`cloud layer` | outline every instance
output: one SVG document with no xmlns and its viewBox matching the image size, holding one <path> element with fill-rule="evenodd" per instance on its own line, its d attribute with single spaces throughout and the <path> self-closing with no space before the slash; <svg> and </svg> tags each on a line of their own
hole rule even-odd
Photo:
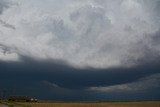
<svg viewBox="0 0 160 107">
<path fill-rule="evenodd" d="M 73 66 L 78 67 L 83 67 L 106 68 L 118 66 L 128 67 L 132 66 L 137 65 L 142 62 L 153 60 L 160 56 L 160 41 L 159 37 L 160 33 L 160 16 L 159 12 L 160 6 L 159 7 L 160 1 L 158 0 L 150 1 L 152 0 L 115 0 L 117 1 L 109 0 L 58 0 L 21 0 L 23 1 L 15 0 L 0 0 L 0 44 L 2 45 L 0 51 L 0 60 L 15 61 L 19 61 L 21 56 L 25 56 L 40 60 L 50 59 L 55 60 L 61 60 L 65 61 Z M 7 47 L 9 52 L 6 54 L 4 54 L 4 48 L 2 47 Z"/>
<path fill-rule="evenodd" d="M 150 89 L 159 88 L 160 86 L 160 74 L 158 73 L 159 74 L 155 74 L 148 77 L 142 78 L 137 81 L 135 81 L 131 83 L 116 85 L 104 87 L 90 87 L 89 90 L 101 92 L 103 93 L 104 92 L 108 93 L 111 92 L 124 92 L 122 93 L 129 92 L 138 92 L 142 91 L 143 92 Z"/>
<path fill-rule="evenodd" d="M 121 100 L 119 101 L 126 100 L 160 100 L 160 72 L 159 62 L 152 63 L 144 65 L 138 67 L 128 68 L 123 68 L 101 69 L 92 69 L 88 68 L 83 69 L 79 69 L 64 65 L 60 61 L 60 63 L 55 62 L 46 60 L 47 61 L 37 61 L 27 57 L 23 57 L 23 62 L 0 61 L 0 92 L 6 91 L 6 96 L 14 95 L 27 96 L 31 96 L 35 97 L 39 99 L 43 99 L 61 101 L 109 101 Z"/>
</svg>

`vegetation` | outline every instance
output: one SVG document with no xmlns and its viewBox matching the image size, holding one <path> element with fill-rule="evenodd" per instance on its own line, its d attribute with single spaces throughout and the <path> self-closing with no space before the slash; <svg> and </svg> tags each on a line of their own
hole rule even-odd
<svg viewBox="0 0 160 107">
<path fill-rule="evenodd" d="M 17 102 L 13 102 L 2 100 L 1 99 L 0 104 L 1 104 L 5 105 L 9 107 L 31 107 L 31 106 L 23 104 L 21 104 Z"/>
<path fill-rule="evenodd" d="M 75 103 L 77 102 L 73 103 L 60 102 L 58 103 L 59 102 L 45 103 L 39 103 L 41 102 L 37 103 L 22 103 L 25 105 L 32 107 L 160 107 L 160 103 L 159 101 L 155 102 L 157 101 L 152 101 L 150 102 L 98 102 L 100 103 L 96 102 L 95 103 L 93 102 L 83 102 Z"/>
<path fill-rule="evenodd" d="M 8 106 L 9 107 L 160 107 L 160 101 L 148 101 L 132 102 L 46 102 L 48 101 L 44 102 L 19 102 L 3 101 L 1 99 L 0 103 Z"/>
<path fill-rule="evenodd" d="M 37 102 L 37 99 L 32 98 L 24 96 L 10 96 L 8 100 L 8 101 L 17 102 Z"/>
</svg>

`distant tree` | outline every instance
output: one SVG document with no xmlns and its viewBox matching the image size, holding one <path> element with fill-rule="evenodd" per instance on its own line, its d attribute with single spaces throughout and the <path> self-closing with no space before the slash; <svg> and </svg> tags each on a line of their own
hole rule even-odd
<svg viewBox="0 0 160 107">
<path fill-rule="evenodd" d="M 10 96 L 8 100 L 9 101 L 23 102 L 37 102 L 37 99 L 32 98 L 24 96 Z"/>
</svg>

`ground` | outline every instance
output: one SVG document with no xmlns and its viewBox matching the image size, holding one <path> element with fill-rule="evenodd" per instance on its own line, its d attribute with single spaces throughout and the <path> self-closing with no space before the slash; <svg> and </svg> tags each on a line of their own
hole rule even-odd
<svg viewBox="0 0 160 107">
<path fill-rule="evenodd" d="M 85 102 L 85 103 L 83 102 L 75 103 L 59 102 L 60 103 L 56 102 L 45 102 L 41 103 L 43 102 L 33 103 L 28 103 L 12 102 L 4 102 L 3 104 L 7 105 L 7 107 L 156 107 L 160 107 L 160 101 L 146 101 L 148 102 L 144 101 L 146 102 L 101 102 L 97 103 L 93 102 L 87 102 L 89 103 Z M 3 106 L 0 105 L 0 107 L 6 107 L 6 106 L 3 105 Z"/>
</svg>

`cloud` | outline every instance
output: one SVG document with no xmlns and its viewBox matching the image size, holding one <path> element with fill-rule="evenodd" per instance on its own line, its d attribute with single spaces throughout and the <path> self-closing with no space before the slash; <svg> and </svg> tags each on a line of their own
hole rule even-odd
<svg viewBox="0 0 160 107">
<path fill-rule="evenodd" d="M 11 25 L 7 23 L 2 20 L 0 20 L 0 24 L 5 27 L 15 30 L 16 29 L 15 26 Z"/>
<path fill-rule="evenodd" d="M 49 82 L 49 81 L 44 80 L 43 82 L 42 80 L 42 83 L 52 88 L 60 88 L 57 84 Z"/>
<path fill-rule="evenodd" d="M 14 48 L 7 47 L 3 45 L 0 44 L 0 59 L 3 61 L 17 61 L 19 58 L 18 54 L 15 52 L 11 50 Z"/>
<path fill-rule="evenodd" d="M 17 0 L 12 0 L 13 3 L 18 4 L 9 7 L 9 8 L 1 14 L 0 38 L 0 43 L 8 47 L 18 55 L 29 57 L 39 60 L 53 59 L 54 60 L 63 60 L 69 63 L 73 66 L 83 68 L 88 67 L 99 68 L 122 67 L 131 67 L 137 65 L 143 61 L 149 54 L 146 55 L 146 53 L 153 53 L 149 57 L 153 59 L 160 55 L 159 48 L 159 44 L 157 41 L 157 45 L 153 45 L 154 41 L 154 37 L 155 33 L 159 31 L 160 28 L 158 11 L 159 7 L 157 4 L 160 1 L 129 0 L 120 0 L 116 1 L 108 0 L 85 0 L 80 1 L 70 0 L 61 0 L 57 1 L 45 0 L 25 0 L 21 1 Z M 4 5 L 4 1 L 1 0 L 0 3 L 2 6 L 0 10 L 2 12 L 6 6 Z M 7 29 L 4 25 L 8 27 L 13 29 Z M 12 1 L 5 0 L 10 3 Z M 3 56 L 0 58 L 4 60 Z M 15 28 L 16 25 L 16 30 L 12 30 Z"/>
<path fill-rule="evenodd" d="M 104 87 L 91 87 L 88 89 L 92 91 L 105 92 L 125 92 L 123 93 L 130 92 L 136 92 L 136 91 L 138 92 L 143 91 L 143 92 L 147 90 L 152 89 L 159 87 L 160 87 L 160 74 L 158 74 L 160 73 L 156 74 L 146 77 L 142 78 L 137 81 L 131 82 L 131 83 L 116 85 Z"/>
<path fill-rule="evenodd" d="M 159 83 L 159 70 L 160 72 L 159 62 L 155 62 L 148 63 L 134 67 L 130 68 L 123 68 L 125 67 L 120 68 L 100 69 L 86 68 L 80 69 L 70 66 L 63 62 L 50 60 L 45 60 L 41 61 L 25 56 L 21 56 L 18 62 L 16 61 L 0 61 L 0 89 L 5 89 L 12 94 L 10 90 L 15 90 L 15 95 L 34 96 L 40 99 L 68 101 L 68 100 L 73 101 L 74 100 L 82 101 L 82 100 L 86 101 L 91 100 L 97 101 L 111 100 L 114 96 L 114 99 L 118 98 L 122 99 L 126 96 L 126 100 L 131 99 L 152 99 L 159 99 L 159 88 L 160 90 Z M 89 88 L 87 87 L 108 88 L 113 91 L 107 92 L 89 90 L 85 90 Z M 116 87 L 124 86 L 128 88 L 121 89 Z"/>
<path fill-rule="evenodd" d="M 10 77 L 9 81 L 10 80 L 16 81 L 21 84 L 22 81 L 19 80 L 24 80 L 29 82 L 36 81 L 48 81 L 51 85 L 52 83 L 56 84 L 61 87 L 71 89 L 84 89 L 87 87 L 92 87 L 103 86 L 101 87 L 111 86 L 130 83 L 135 82 L 139 79 L 147 76 L 152 75 L 159 73 L 160 68 L 159 66 L 159 62 L 155 62 L 149 63 L 131 68 L 123 68 L 101 69 L 86 68 L 82 69 L 78 69 L 70 66 L 63 62 L 50 60 L 40 61 L 32 59 L 33 58 L 25 57 L 21 56 L 19 59 L 23 61 L 14 62 L 10 61 L 4 62 L 6 61 L 0 61 L 0 78 L 2 78 L 1 83 L 6 83 L 3 81 L 8 81 L 8 77 Z"/>
<path fill-rule="evenodd" d="M 15 53 L 8 53 L 6 54 L 0 53 L 0 57 L 2 61 L 17 61 L 18 58 L 19 60 L 19 56 Z M 1 50 L 0 49 L 0 51 L 1 51 Z"/>
<path fill-rule="evenodd" d="M 0 0 L 0 14 L 2 14 L 4 10 L 5 9 L 9 7 L 9 3 L 7 2 L 5 1 L 7 0 Z"/>
</svg>

